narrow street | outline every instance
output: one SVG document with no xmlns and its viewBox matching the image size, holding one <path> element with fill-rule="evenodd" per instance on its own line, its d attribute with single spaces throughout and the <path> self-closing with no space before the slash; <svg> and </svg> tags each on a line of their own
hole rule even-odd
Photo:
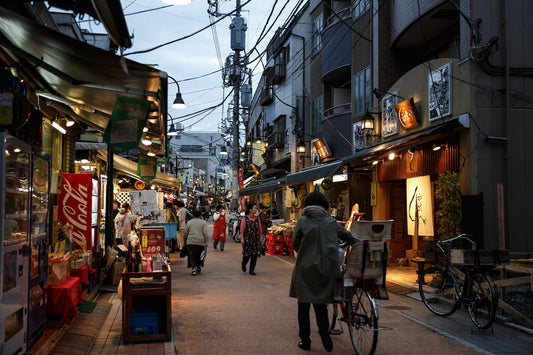
<svg viewBox="0 0 533 355">
<path fill-rule="evenodd" d="M 258 260 L 255 277 L 241 271 L 241 246 L 229 238 L 224 251 L 216 250 L 210 244 L 205 267 L 200 275 L 191 276 L 191 270 L 186 267 L 186 259 L 180 259 L 178 253 L 171 254 L 172 266 L 172 317 L 173 341 L 165 343 L 164 347 L 154 343 L 139 343 L 123 344 L 119 339 L 120 324 L 115 324 L 112 331 L 106 337 L 114 346 L 93 347 L 91 354 L 107 354 L 110 350 L 122 354 L 137 354 L 154 353 L 164 348 L 167 355 L 173 343 L 175 354 L 295 354 L 304 352 L 297 347 L 298 333 L 296 300 L 288 297 L 290 279 L 294 257 L 266 255 Z M 377 354 L 472 354 L 476 353 L 493 354 L 530 354 L 533 347 L 533 337 L 521 332 L 495 323 L 493 333 L 472 331 L 473 326 L 466 313 L 460 311 L 450 317 L 438 317 L 429 312 L 421 302 L 415 299 L 417 294 L 402 295 L 389 292 L 390 300 L 378 300 L 380 327 L 391 328 L 379 332 Z M 333 336 L 334 348 L 332 354 L 354 353 L 349 336 L 345 334 Z M 312 336 L 311 353 L 324 353 L 312 312 Z M 121 321 L 118 315 L 116 322 Z"/>
</svg>

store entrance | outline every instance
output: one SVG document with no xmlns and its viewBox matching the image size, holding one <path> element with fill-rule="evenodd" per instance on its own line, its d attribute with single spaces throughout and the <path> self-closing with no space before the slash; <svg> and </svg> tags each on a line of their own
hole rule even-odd
<svg viewBox="0 0 533 355">
<path fill-rule="evenodd" d="M 405 180 L 401 181 L 395 182 L 389 184 L 389 217 L 394 220 L 392 225 L 391 238 L 391 252 L 392 250 L 391 260 L 394 261 L 399 258 L 405 258 L 405 250 L 410 249 L 410 240 L 407 231 L 406 193 L 406 185 Z"/>
</svg>

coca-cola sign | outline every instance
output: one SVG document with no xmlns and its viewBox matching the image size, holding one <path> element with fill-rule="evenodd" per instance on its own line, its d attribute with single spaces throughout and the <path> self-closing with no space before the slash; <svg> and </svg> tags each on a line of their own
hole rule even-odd
<svg viewBox="0 0 533 355">
<path fill-rule="evenodd" d="M 91 174 L 62 174 L 61 190 L 58 202 L 58 219 L 62 226 L 68 224 L 72 226 L 72 247 L 75 249 L 84 249 L 89 250 L 92 248 L 91 233 L 91 206 L 92 178 Z"/>
</svg>

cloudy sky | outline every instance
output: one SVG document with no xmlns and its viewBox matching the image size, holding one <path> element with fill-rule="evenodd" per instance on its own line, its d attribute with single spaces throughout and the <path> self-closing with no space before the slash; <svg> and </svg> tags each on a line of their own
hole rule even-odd
<svg viewBox="0 0 533 355">
<path fill-rule="evenodd" d="M 212 113 L 189 117 L 183 117 L 221 103 L 232 89 L 223 87 L 220 61 L 224 62 L 226 57 L 231 53 L 230 42 L 230 31 L 231 17 L 226 17 L 216 24 L 190 37 L 142 54 L 133 54 L 133 52 L 143 51 L 180 38 L 189 36 L 221 18 L 209 17 L 207 0 L 195 0 L 189 5 L 168 7 L 160 0 L 121 0 L 129 31 L 133 36 L 133 47 L 125 51 L 128 58 L 138 62 L 156 65 L 157 69 L 164 71 L 179 81 L 182 96 L 187 105 L 187 109 L 177 110 L 170 107 L 177 91 L 177 86 L 169 79 L 169 112 L 176 122 L 182 122 L 186 130 L 203 131 L 217 131 L 223 118 L 229 117 L 227 104 L 216 109 Z M 248 26 L 246 33 L 246 51 L 253 47 L 266 24 L 273 5 L 275 9 L 267 28 L 276 20 L 274 26 L 259 45 L 259 51 L 263 50 L 277 28 L 283 25 L 286 19 L 292 12 L 299 0 L 252 0 L 241 10 L 241 16 L 245 18 Z M 220 1 L 219 12 L 225 15 L 235 9 L 236 0 Z M 253 79 L 254 88 L 261 76 L 262 66 L 256 62 L 250 65 L 251 70 L 255 67 Z M 241 0 L 241 5 L 245 4 L 247 0 Z M 250 56 L 256 59 L 257 53 Z M 231 102 L 232 96 L 226 102 Z"/>
</svg>

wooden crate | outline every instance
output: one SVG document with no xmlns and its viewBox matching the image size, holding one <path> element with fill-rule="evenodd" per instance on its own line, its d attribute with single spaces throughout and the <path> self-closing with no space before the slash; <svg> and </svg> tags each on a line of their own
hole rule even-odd
<svg viewBox="0 0 533 355">
<path fill-rule="evenodd" d="M 484 249 L 474 250 L 452 249 L 451 252 L 451 261 L 453 264 L 466 265 L 499 265 L 509 262 L 509 251 L 504 250 L 500 250 Z"/>
</svg>

